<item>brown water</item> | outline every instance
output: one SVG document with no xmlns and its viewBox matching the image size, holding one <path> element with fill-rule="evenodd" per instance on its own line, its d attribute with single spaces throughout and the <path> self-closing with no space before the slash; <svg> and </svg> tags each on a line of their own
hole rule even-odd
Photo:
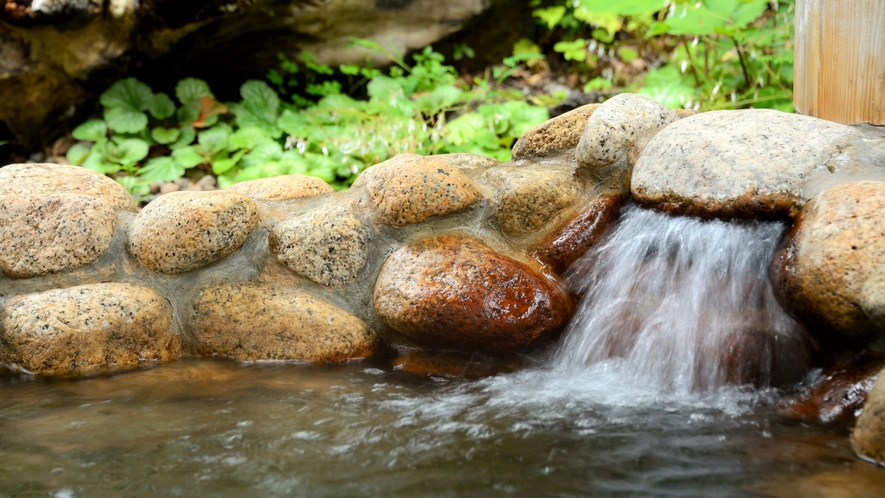
<svg viewBox="0 0 885 498">
<path fill-rule="evenodd" d="M 666 394 L 618 380 L 618 362 L 607 362 L 570 377 L 539 367 L 477 380 L 412 375 L 363 363 L 333 367 L 278 363 L 244 365 L 221 360 L 189 359 L 147 370 L 88 380 L 51 380 L 5 376 L 0 379 L 0 496 L 20 497 L 187 496 L 392 496 L 885 496 L 885 471 L 853 457 L 846 428 L 801 424 L 778 415 L 778 393 L 727 388 L 704 394 Z"/>
</svg>

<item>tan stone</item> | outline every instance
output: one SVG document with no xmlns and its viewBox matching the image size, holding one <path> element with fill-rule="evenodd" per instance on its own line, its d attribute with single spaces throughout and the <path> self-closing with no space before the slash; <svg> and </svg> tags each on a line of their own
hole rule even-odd
<svg viewBox="0 0 885 498">
<path fill-rule="evenodd" d="M 172 310 L 167 300 L 151 289 L 118 283 L 102 283 L 16 296 L 10 299 L 0 311 L 0 362 L 13 368 L 39 374 L 87 374 L 122 368 L 133 368 L 144 362 L 165 361 L 179 357 L 181 350 L 180 338 L 174 331 L 172 325 Z"/>
<path fill-rule="evenodd" d="M 243 195 L 221 191 L 209 192 L 175 192 L 160 197 L 146 206 L 132 224 L 129 234 L 129 251 L 147 268 L 169 274 L 185 273 L 202 267 L 227 257 L 238 249 L 247 239 L 258 223 L 257 209 L 254 201 Z"/>
<path fill-rule="evenodd" d="M 365 187 L 372 205 L 383 223 L 398 226 L 422 222 L 430 218 L 458 212 L 471 205 L 477 199 L 478 194 L 470 179 L 450 164 L 446 156 L 421 156 L 413 154 L 402 154 L 366 170 L 352 185 L 356 188 Z"/>
<path fill-rule="evenodd" d="M 863 411 L 858 419 L 852 438 L 855 450 L 865 458 L 873 460 L 885 466 L 885 369 L 879 372 L 878 377 L 864 404 Z"/>
<path fill-rule="evenodd" d="M 586 169 L 592 176 L 600 181 L 607 182 L 625 191 L 629 188 L 632 165 L 629 160 L 629 152 L 638 142 L 642 142 L 662 128 L 678 120 L 679 116 L 672 110 L 650 99 L 634 94 L 619 94 L 603 103 L 590 117 L 575 151 L 575 156 L 578 166 Z"/>
<path fill-rule="evenodd" d="M 581 186 L 571 171 L 530 167 L 525 168 L 502 166 L 487 170 L 483 176 L 492 186 L 494 192 L 493 199 L 494 204 L 493 213 L 503 232 L 509 235 L 524 235 L 532 233 L 541 228 L 558 213 L 570 206 L 574 205 L 581 193 Z"/>
<path fill-rule="evenodd" d="M 318 210 L 299 217 L 276 224 L 271 231 L 269 238 L 270 249 L 285 266 L 297 274 L 325 286 L 341 285 L 355 279 L 367 262 L 369 246 L 369 234 L 360 220 L 356 218 L 350 205 L 340 205 L 334 207 L 324 206 Z"/>
<path fill-rule="evenodd" d="M 829 189 L 809 202 L 804 208 L 786 242 L 777 250 L 771 266 L 772 281 L 780 302 L 810 328 L 818 330 L 824 340 L 843 343 L 845 338 L 864 342 L 881 334 L 882 330 L 876 328 L 861 306 L 861 294 L 865 283 L 885 262 L 885 182 L 857 182 L 844 184 Z"/>
<path fill-rule="evenodd" d="M 570 301 L 557 286 L 522 263 L 498 253 L 473 237 L 448 235 L 415 241 L 395 251 L 385 263 L 376 282 L 374 293 L 375 310 L 382 321 L 392 328 L 424 345 L 440 346 L 469 351 L 478 350 L 502 352 L 524 349 L 546 335 L 554 333 L 565 324 L 572 311 Z"/>
<path fill-rule="evenodd" d="M 851 181 L 874 179 L 885 180 L 885 149 L 866 142 L 858 129 L 810 117 L 764 109 L 734 111 L 711 111 L 683 119 L 669 126 L 652 138 L 637 161 L 632 174 L 631 189 L 636 200 L 642 204 L 667 211 L 705 216 L 782 218 L 794 217 L 811 197 L 836 184 Z"/>
<path fill-rule="evenodd" d="M 0 195 L 0 271 L 13 278 L 26 278 L 59 272 L 69 271 L 95 262 L 110 247 L 116 224 L 116 215 L 111 206 L 99 198 L 81 194 L 11 195 Z"/>
<path fill-rule="evenodd" d="M 885 266 L 881 266 L 867 278 L 861 289 L 860 298 L 860 305 L 870 320 L 873 325 L 881 331 L 885 331 Z"/>
<path fill-rule="evenodd" d="M 195 352 L 204 355 L 219 355 L 243 361 L 264 360 L 345 361 L 373 356 L 382 346 L 379 336 L 356 317 L 344 310 L 320 299 L 299 291 L 266 284 L 245 282 L 236 284 L 214 284 L 200 291 L 192 306 L 191 321 L 196 340 Z"/>
<path fill-rule="evenodd" d="M 533 158 L 537 159 L 561 154 L 577 147 L 589 119 L 601 104 L 589 104 L 570 111 L 547 121 L 528 130 L 517 140 L 512 149 L 512 156 L 513 160 L 529 159 Z"/>
<path fill-rule="evenodd" d="M 319 178 L 303 175 L 294 174 L 261 179 L 238 183 L 228 188 L 227 191 L 247 196 L 260 201 L 284 201 L 312 197 L 334 192 L 331 186 Z"/>
<path fill-rule="evenodd" d="M 75 193 L 100 198 L 116 210 L 135 211 L 133 198 L 123 186 L 107 177 L 82 167 L 54 164 L 15 164 L 0 168 L 0 197 L 15 194 Z"/>
</svg>

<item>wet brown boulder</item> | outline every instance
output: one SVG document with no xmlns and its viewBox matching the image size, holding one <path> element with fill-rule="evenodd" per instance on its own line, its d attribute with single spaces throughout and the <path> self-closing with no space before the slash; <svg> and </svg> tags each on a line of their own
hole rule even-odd
<svg viewBox="0 0 885 498">
<path fill-rule="evenodd" d="M 778 300 L 794 316 L 817 334 L 818 339 L 830 345 L 845 347 L 851 342 L 865 342 L 881 336 L 883 331 L 870 318 L 861 305 L 865 283 L 885 262 L 885 182 L 857 182 L 844 184 L 829 189 L 808 203 L 798 218 L 793 228 L 777 251 L 771 265 L 771 278 Z"/>
<path fill-rule="evenodd" d="M 605 194 L 593 201 L 579 214 L 564 226 L 551 234 L 535 247 L 531 255 L 540 262 L 546 265 L 555 273 L 561 274 L 591 247 L 596 243 L 605 231 L 618 217 L 620 208 L 624 200 L 624 196 L 616 194 Z"/>
<path fill-rule="evenodd" d="M 492 187 L 493 215 L 504 233 L 517 236 L 530 234 L 539 230 L 557 215 L 575 204 L 582 190 L 580 182 L 576 179 L 572 171 L 545 166 L 538 167 L 517 167 L 505 166 L 490 168 L 482 176 Z"/>
<path fill-rule="evenodd" d="M 788 402 L 781 410 L 786 415 L 811 422 L 836 423 L 849 425 L 854 424 L 879 373 L 885 365 L 885 354 L 869 350 L 859 353 L 855 353 L 839 359 L 812 382 L 810 386 Z"/>
<path fill-rule="evenodd" d="M 395 330 L 423 344 L 443 346 L 459 350 L 512 351 L 523 349 L 539 340 L 556 332 L 564 325 L 572 310 L 570 301 L 558 286 L 535 272 L 525 264 L 496 252 L 478 240 L 468 236 L 448 235 L 415 241 L 394 252 L 384 264 L 374 289 L 374 306 L 381 320 Z"/>
<path fill-rule="evenodd" d="M 878 379 L 873 386 L 863 406 L 863 411 L 858 419 L 852 438 L 855 450 L 863 457 L 885 465 L 885 370 L 879 372 Z"/>
</svg>

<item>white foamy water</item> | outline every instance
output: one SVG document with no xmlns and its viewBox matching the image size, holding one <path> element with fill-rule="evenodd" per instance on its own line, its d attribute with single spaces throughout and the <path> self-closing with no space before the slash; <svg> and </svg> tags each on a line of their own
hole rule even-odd
<svg viewBox="0 0 885 498">
<path fill-rule="evenodd" d="M 802 329 L 776 302 L 768 276 L 768 267 L 785 225 L 778 222 L 733 223 L 671 216 L 629 205 L 624 211 L 617 227 L 604 242 L 587 253 L 565 275 L 574 291 L 584 295 L 553 363 L 564 378 L 583 375 L 590 369 L 601 375 L 613 374 L 622 383 L 670 393 L 714 389 L 741 378 L 742 373 L 753 372 L 763 387 L 771 382 L 776 361 L 802 363 L 804 342 Z M 747 354 L 733 356 L 731 365 L 727 365 L 727 355 L 748 344 L 764 344 Z M 785 358 L 784 351 L 796 350 L 793 358 Z"/>
</svg>

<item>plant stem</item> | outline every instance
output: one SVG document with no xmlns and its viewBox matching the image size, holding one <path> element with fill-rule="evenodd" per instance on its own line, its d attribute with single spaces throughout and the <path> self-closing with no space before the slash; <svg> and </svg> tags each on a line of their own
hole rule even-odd
<svg viewBox="0 0 885 498">
<path fill-rule="evenodd" d="M 686 51 L 690 64 L 693 76 L 695 80 L 697 86 L 701 87 L 701 82 L 699 74 L 691 52 L 691 46 L 687 41 L 684 35 L 680 35 L 680 39 L 685 47 Z"/>
<path fill-rule="evenodd" d="M 746 83 L 747 88 L 749 88 L 751 84 L 750 79 L 747 68 L 744 55 L 739 43 L 738 42 L 735 37 L 731 37 L 737 51 Z"/>
</svg>

